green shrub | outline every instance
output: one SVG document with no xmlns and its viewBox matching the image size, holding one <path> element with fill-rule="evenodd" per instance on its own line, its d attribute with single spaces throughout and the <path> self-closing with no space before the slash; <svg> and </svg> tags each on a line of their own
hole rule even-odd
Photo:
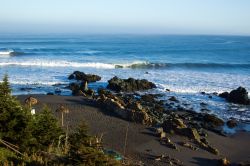
<svg viewBox="0 0 250 166">
<path fill-rule="evenodd" d="M 44 107 L 41 113 L 34 115 L 34 116 L 30 124 L 29 125 L 29 129 L 31 132 L 33 136 L 33 142 L 32 140 L 33 146 L 32 144 L 33 149 L 33 153 L 34 151 L 45 151 L 47 152 L 51 147 L 55 147 L 58 145 L 59 137 L 61 136 L 65 136 L 65 135 L 62 129 L 59 125 L 58 121 L 52 113 L 50 109 L 48 107 Z"/>
</svg>

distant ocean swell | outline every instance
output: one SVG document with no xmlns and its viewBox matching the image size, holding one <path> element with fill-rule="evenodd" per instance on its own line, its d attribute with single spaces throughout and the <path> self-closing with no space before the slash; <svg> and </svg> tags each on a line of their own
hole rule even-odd
<svg viewBox="0 0 250 166">
<path fill-rule="evenodd" d="M 115 64 L 110 63 L 92 62 L 80 62 L 60 61 L 42 61 L 38 60 L 36 61 L 15 62 L 10 61 L 8 62 L 0 62 L 0 66 L 22 66 L 53 67 L 69 67 L 84 68 L 88 67 L 89 68 L 96 68 L 113 69 L 120 68 L 141 69 L 158 69 L 179 68 L 192 68 L 196 69 L 203 68 L 213 68 L 211 69 L 218 68 L 233 68 L 231 69 L 237 68 L 246 69 L 250 69 L 250 64 L 246 63 L 245 64 L 229 63 L 153 63 L 142 61 L 136 61 L 131 63 Z"/>
</svg>

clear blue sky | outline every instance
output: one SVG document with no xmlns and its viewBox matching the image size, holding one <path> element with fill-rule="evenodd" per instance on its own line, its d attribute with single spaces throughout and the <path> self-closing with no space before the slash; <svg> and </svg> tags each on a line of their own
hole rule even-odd
<svg viewBox="0 0 250 166">
<path fill-rule="evenodd" d="M 52 33 L 138 33 L 144 33 L 149 34 L 153 33 L 164 34 L 229 34 L 250 35 L 250 0 L 0 0 L 0 33 L 19 33 L 24 32 L 41 33 L 45 32 Z"/>
</svg>

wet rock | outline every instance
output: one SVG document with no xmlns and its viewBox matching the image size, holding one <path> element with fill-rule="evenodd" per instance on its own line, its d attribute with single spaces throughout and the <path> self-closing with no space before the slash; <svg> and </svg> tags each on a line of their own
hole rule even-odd
<svg viewBox="0 0 250 166">
<path fill-rule="evenodd" d="M 100 81 L 101 79 L 101 77 L 97 75 L 89 74 L 85 74 L 84 72 L 76 71 L 72 73 L 68 78 L 69 79 L 73 79 L 77 80 L 86 81 L 89 83 L 89 82 L 93 82 Z"/>
<path fill-rule="evenodd" d="M 50 92 L 48 92 L 47 95 L 54 95 L 54 93 Z"/>
<path fill-rule="evenodd" d="M 221 126 L 225 125 L 224 124 L 224 121 L 223 120 L 219 118 L 214 115 L 210 114 L 205 114 L 203 118 L 204 122 L 208 124 L 205 125 L 210 125 L 212 129 L 214 126 L 215 128 Z"/>
<path fill-rule="evenodd" d="M 237 126 L 238 125 L 236 120 L 235 119 L 231 119 L 226 122 L 228 123 L 226 123 L 229 128 L 233 128 Z"/>
<path fill-rule="evenodd" d="M 170 92 L 170 89 L 165 89 L 166 92 Z"/>
<path fill-rule="evenodd" d="M 60 93 L 62 92 L 61 89 L 57 88 L 55 90 L 55 94 L 60 95 L 58 94 L 62 94 Z"/>
<path fill-rule="evenodd" d="M 202 102 L 199 104 L 202 106 L 207 106 L 209 104 Z"/>
<path fill-rule="evenodd" d="M 121 79 L 115 76 L 107 82 L 109 83 L 107 87 L 107 88 L 117 92 L 132 92 L 136 91 L 147 90 L 151 89 L 156 88 L 156 86 L 155 84 L 144 79 L 141 80 L 137 79 L 130 78 L 126 79 Z"/>
<path fill-rule="evenodd" d="M 141 98 L 143 101 L 150 102 L 155 102 L 155 96 L 154 95 L 146 94 L 147 95 L 142 95 Z"/>
<path fill-rule="evenodd" d="M 248 93 L 246 89 L 242 87 L 237 88 L 236 90 L 232 90 L 229 94 L 227 98 L 228 101 L 234 103 L 238 104 L 242 104 L 246 105 L 250 104 L 250 101 L 248 97 Z"/>
<path fill-rule="evenodd" d="M 27 87 L 25 88 L 20 88 L 21 91 L 29 91 L 33 90 L 33 88 Z"/>
<path fill-rule="evenodd" d="M 176 97 L 173 96 L 171 97 L 167 100 L 175 102 L 179 102 Z"/>
<path fill-rule="evenodd" d="M 224 92 L 220 94 L 219 93 L 219 97 L 227 99 L 229 95 L 229 93 L 228 92 Z"/>
</svg>

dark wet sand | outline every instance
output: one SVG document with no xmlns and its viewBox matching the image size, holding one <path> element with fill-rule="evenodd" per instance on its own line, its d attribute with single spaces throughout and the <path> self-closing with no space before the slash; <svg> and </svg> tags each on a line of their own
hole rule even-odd
<svg viewBox="0 0 250 166">
<path fill-rule="evenodd" d="M 136 161 L 141 161 L 146 165 L 167 165 L 166 163 L 152 159 L 152 156 L 166 154 L 183 162 L 184 165 L 200 165 L 204 166 L 217 165 L 216 159 L 226 157 L 233 163 L 244 161 L 250 161 L 250 133 L 241 132 L 229 137 L 225 137 L 208 131 L 208 141 L 220 151 L 220 155 L 214 155 L 206 151 L 201 149 L 194 151 L 182 146 L 178 145 L 179 151 L 171 149 L 165 146 L 160 144 L 159 140 L 150 129 L 145 126 L 126 121 L 119 118 L 112 114 L 95 107 L 92 103 L 81 97 L 69 96 L 58 96 L 36 95 L 31 95 L 39 100 L 39 104 L 35 106 L 37 113 L 42 108 L 44 104 L 48 105 L 54 113 L 57 107 L 62 104 L 69 108 L 70 112 L 65 119 L 65 123 L 68 122 L 71 129 L 73 130 L 76 125 L 82 120 L 86 121 L 89 127 L 89 132 L 93 135 L 99 135 L 103 134 L 104 142 L 104 146 L 115 150 L 122 154 L 124 153 L 124 146 L 126 129 L 129 124 L 127 145 L 125 153 L 125 156 Z M 187 139 L 179 136 L 169 136 L 172 141 L 176 143 Z M 22 103 L 27 96 L 23 95 L 17 97 Z M 56 117 L 60 118 L 59 113 L 55 113 Z"/>
</svg>

